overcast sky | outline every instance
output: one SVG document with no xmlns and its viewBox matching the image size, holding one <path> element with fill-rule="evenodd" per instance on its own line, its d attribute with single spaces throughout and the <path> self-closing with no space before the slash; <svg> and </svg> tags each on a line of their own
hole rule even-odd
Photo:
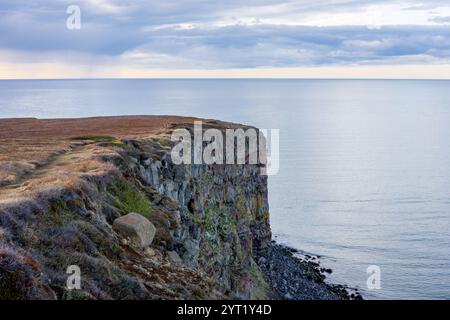
<svg viewBox="0 0 450 320">
<path fill-rule="evenodd" d="M 417 77 L 450 78 L 450 0 L 405 1 L 389 0 L 239 0 L 218 1 L 204 0 L 165 1 L 143 0 L 58 0 L 0 0 L 0 78 L 58 77 L 77 77 L 244 76 L 353 77 Z M 78 5 L 81 10 L 81 30 L 69 30 L 66 26 L 68 5 Z"/>
</svg>

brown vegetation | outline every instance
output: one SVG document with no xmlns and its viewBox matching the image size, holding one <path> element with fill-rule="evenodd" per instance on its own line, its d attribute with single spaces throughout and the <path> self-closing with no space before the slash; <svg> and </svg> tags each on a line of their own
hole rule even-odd
<svg viewBox="0 0 450 320">
<path fill-rule="evenodd" d="M 69 119 L 38 119 L 34 118 L 14 119 L 0 119 L 0 187 L 13 184 L 19 183 L 21 179 L 39 168 L 46 166 L 61 155 L 79 148 L 87 143 L 98 142 L 103 142 L 112 144 L 117 143 L 122 139 L 129 139 L 155 136 L 167 132 L 169 128 L 181 124 L 187 123 L 191 125 L 195 119 L 190 117 L 164 116 L 124 116 L 122 117 L 104 117 Z M 87 171 L 90 167 L 90 163 L 79 163 Z M 67 155 L 67 162 L 71 161 Z"/>
</svg>

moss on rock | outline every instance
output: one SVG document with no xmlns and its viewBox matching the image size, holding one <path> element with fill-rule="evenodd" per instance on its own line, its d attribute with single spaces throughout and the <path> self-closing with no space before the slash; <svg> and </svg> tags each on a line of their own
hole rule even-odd
<svg viewBox="0 0 450 320">
<path fill-rule="evenodd" d="M 112 182 L 109 185 L 109 190 L 115 198 L 114 204 L 120 211 L 123 215 L 131 212 L 135 212 L 143 215 L 150 220 L 152 211 L 151 206 L 149 199 L 134 186 L 125 180 L 120 178 L 114 178 Z"/>
</svg>

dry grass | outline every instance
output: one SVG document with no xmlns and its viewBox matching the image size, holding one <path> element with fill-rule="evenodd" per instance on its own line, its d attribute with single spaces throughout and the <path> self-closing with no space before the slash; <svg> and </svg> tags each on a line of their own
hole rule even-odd
<svg viewBox="0 0 450 320">
<path fill-rule="evenodd" d="M 77 119 L 37 119 L 33 118 L 15 119 L 0 119 L 0 188 L 6 186 L 18 183 L 34 171 L 51 163 L 63 154 L 69 153 L 81 145 L 88 143 L 106 143 L 112 146 L 120 146 L 120 139 L 129 139 L 141 137 L 150 137 L 165 133 L 174 126 L 185 123 L 193 123 L 194 118 L 167 116 L 126 116 L 124 117 L 104 117 Z M 92 163 L 79 164 L 80 168 L 71 168 L 73 169 L 86 172 L 94 170 L 96 164 Z"/>
<path fill-rule="evenodd" d="M 87 176 L 93 177 L 98 176 L 106 176 L 116 169 L 113 164 L 102 161 L 96 156 L 94 150 L 97 149 L 93 146 L 89 146 L 77 152 L 62 155 L 49 165 L 36 170 L 27 177 L 24 181 L 19 184 L 6 186 L 0 189 L 0 200 L 19 198 L 31 198 L 35 197 L 39 194 L 58 194 L 63 190 L 72 189 L 76 189 L 80 183 L 80 178 Z M 105 154 L 112 151 L 106 148 L 102 148 Z M 89 151 L 93 152 L 91 155 Z"/>
<path fill-rule="evenodd" d="M 39 194 L 50 194 L 74 187 L 79 183 L 80 177 L 91 176 L 106 176 L 116 167 L 109 161 L 103 161 L 107 158 L 112 159 L 117 157 L 117 148 L 123 147 L 123 140 L 149 138 L 158 140 L 161 136 L 167 137 L 171 130 L 178 127 L 191 127 L 196 118 L 168 116 L 127 116 L 123 117 L 104 117 L 77 119 L 0 119 L 0 202 L 22 198 L 31 198 Z M 202 120 L 205 126 L 219 126 L 224 124 L 213 120 Z"/>
</svg>

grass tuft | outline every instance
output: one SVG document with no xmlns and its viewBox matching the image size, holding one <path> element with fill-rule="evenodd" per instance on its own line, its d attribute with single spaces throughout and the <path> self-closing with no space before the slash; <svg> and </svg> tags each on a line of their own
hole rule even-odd
<svg viewBox="0 0 450 320">
<path fill-rule="evenodd" d="M 73 219 L 73 215 L 66 203 L 66 202 L 61 199 L 56 199 L 58 200 L 53 201 L 49 204 L 47 217 L 46 217 L 48 221 L 51 225 L 60 227 L 65 225 Z"/>
<path fill-rule="evenodd" d="M 123 214 L 127 214 L 133 212 L 141 214 L 149 220 L 152 212 L 151 208 L 151 204 L 149 200 L 145 195 L 140 192 L 133 186 L 122 179 L 117 178 L 109 185 L 109 190 L 115 198 L 114 204 L 119 210 Z"/>
</svg>

